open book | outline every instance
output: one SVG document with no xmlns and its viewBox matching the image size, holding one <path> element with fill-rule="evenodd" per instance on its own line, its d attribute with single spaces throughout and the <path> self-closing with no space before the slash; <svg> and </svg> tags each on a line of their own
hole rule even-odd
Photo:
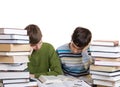
<svg viewBox="0 0 120 87">
<path fill-rule="evenodd" d="M 54 75 L 50 76 L 41 75 L 39 78 L 39 81 L 41 85 L 39 86 L 42 87 L 92 87 L 89 85 L 84 81 L 71 76 L 67 76 L 63 75 L 53 76 Z"/>
</svg>

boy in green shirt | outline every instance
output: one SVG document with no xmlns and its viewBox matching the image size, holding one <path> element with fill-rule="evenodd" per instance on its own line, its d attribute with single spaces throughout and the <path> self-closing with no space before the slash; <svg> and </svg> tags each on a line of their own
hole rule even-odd
<svg viewBox="0 0 120 87">
<path fill-rule="evenodd" d="M 29 60 L 30 62 L 28 64 L 28 69 L 30 73 L 31 78 L 32 77 L 39 78 L 40 75 L 58 75 L 63 74 L 61 67 L 60 60 L 58 57 L 58 56 L 54 48 L 51 44 L 43 42 L 42 41 L 42 34 L 39 27 L 36 25 L 33 24 L 29 25 L 24 29 L 27 30 L 27 35 L 28 33 L 30 41 L 30 45 L 32 49 L 31 55 L 29 56 Z"/>
</svg>

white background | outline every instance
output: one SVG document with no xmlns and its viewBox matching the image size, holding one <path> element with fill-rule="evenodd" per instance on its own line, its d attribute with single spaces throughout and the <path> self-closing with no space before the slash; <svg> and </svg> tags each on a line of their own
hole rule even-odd
<svg viewBox="0 0 120 87">
<path fill-rule="evenodd" d="M 0 27 L 20 28 L 24 28 L 29 24 L 36 24 L 40 27 L 43 34 L 43 41 L 48 42 L 54 45 L 55 49 L 56 48 L 61 45 L 70 41 L 73 30 L 78 26 L 86 27 L 86 28 L 90 29 L 93 35 L 93 38 L 91 39 L 103 39 L 116 40 L 120 40 L 120 33 L 118 32 L 120 28 L 120 0 L 0 0 Z"/>
</svg>

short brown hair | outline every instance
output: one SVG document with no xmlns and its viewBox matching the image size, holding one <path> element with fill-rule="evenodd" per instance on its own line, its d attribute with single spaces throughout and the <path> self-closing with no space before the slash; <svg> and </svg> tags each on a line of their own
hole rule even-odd
<svg viewBox="0 0 120 87">
<path fill-rule="evenodd" d="M 40 29 L 37 25 L 33 24 L 28 25 L 25 29 L 26 31 L 27 29 L 27 35 L 29 35 L 30 44 L 37 44 L 42 38 L 42 34 Z"/>
</svg>

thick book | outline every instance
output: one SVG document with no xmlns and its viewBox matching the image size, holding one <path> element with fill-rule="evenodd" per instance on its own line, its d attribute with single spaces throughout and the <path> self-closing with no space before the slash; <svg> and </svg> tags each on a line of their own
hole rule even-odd
<svg viewBox="0 0 120 87">
<path fill-rule="evenodd" d="M 8 83 L 2 85 L 5 87 L 37 87 L 38 85 L 36 80 L 32 79 L 31 78 L 29 82 L 14 83 Z"/>
<path fill-rule="evenodd" d="M 30 76 L 29 71 L 13 71 L 15 72 L 11 71 L 0 71 L 0 79 L 10 79 L 23 78 L 29 78 L 30 77 L 29 74 Z"/>
<path fill-rule="evenodd" d="M 99 60 L 95 60 L 94 63 L 94 65 L 98 65 L 107 66 L 120 66 L 120 61 L 109 61 Z"/>
<path fill-rule="evenodd" d="M 0 39 L 18 39 L 25 40 L 29 40 L 29 36 L 25 35 L 21 35 L 11 34 L 0 34 Z"/>
<path fill-rule="evenodd" d="M 91 45 L 104 46 L 118 46 L 119 45 L 119 41 L 117 40 L 93 40 L 92 42 L 91 40 Z"/>
<path fill-rule="evenodd" d="M 120 70 L 120 66 L 107 66 L 95 65 L 90 65 L 90 70 L 97 71 L 110 72 L 112 72 Z"/>
<path fill-rule="evenodd" d="M 0 28 L 0 34 L 16 34 L 23 35 L 27 35 L 27 30 L 23 29 L 13 28 Z"/>
<path fill-rule="evenodd" d="M 19 52 L 19 51 L 14 52 L 16 51 L 12 52 L 14 51 L 4 52 L 0 51 L 0 56 L 18 56 L 22 55 L 20 56 L 26 55 L 30 55 L 31 53 L 27 51 L 23 52 L 24 51 Z"/>
<path fill-rule="evenodd" d="M 13 63 L 0 63 L 0 70 L 5 71 L 22 71 L 26 69 L 27 67 L 27 63 L 17 63 L 19 64 L 15 63 L 11 64 Z"/>
<path fill-rule="evenodd" d="M 11 56 L 0 56 L 0 63 L 25 63 L 29 62 L 28 56 L 26 55 L 21 55 L 13 56 L 15 55 Z"/>
<path fill-rule="evenodd" d="M 120 71 L 110 72 L 106 72 L 98 71 L 94 71 L 90 70 L 90 74 L 100 75 L 107 76 L 115 76 L 120 75 Z"/>
<path fill-rule="evenodd" d="M 112 76 L 106 76 L 100 75 L 92 74 L 91 78 L 92 76 L 92 80 L 93 79 L 105 80 L 110 81 L 116 81 L 120 80 L 120 75 Z"/>
<path fill-rule="evenodd" d="M 18 83 L 29 82 L 30 81 L 29 78 L 24 78 L 18 79 L 20 78 L 16 79 L 3 79 L 2 82 L 3 84 L 8 83 Z"/>
<path fill-rule="evenodd" d="M 94 51 L 92 52 L 96 51 L 109 52 L 120 52 L 120 46 L 114 46 L 116 47 L 112 46 L 95 46 L 91 45 L 90 47 L 90 51 Z"/>
<path fill-rule="evenodd" d="M 0 44 L 7 44 L 5 43 L 10 44 L 29 44 L 29 40 L 19 40 L 21 39 L 17 40 L 9 40 L 5 39 L 7 40 L 0 39 Z"/>
<path fill-rule="evenodd" d="M 30 49 L 31 49 L 29 44 L 0 44 L 0 51 L 30 51 Z"/>
<path fill-rule="evenodd" d="M 98 79 L 93 79 L 93 84 L 96 84 L 96 85 L 101 85 L 101 87 L 103 86 L 107 86 L 107 87 L 119 87 L 120 86 L 120 80 L 117 81 L 98 80 Z M 100 87 L 100 86 L 99 87 Z"/>
<path fill-rule="evenodd" d="M 95 51 L 97 52 L 91 52 L 91 56 L 96 57 L 105 57 L 108 58 L 106 57 L 112 58 L 116 58 L 120 57 L 120 52 L 99 52 Z"/>
<path fill-rule="evenodd" d="M 109 58 L 99 57 L 95 57 L 94 60 L 97 61 L 105 61 L 116 62 L 120 62 L 120 57 L 118 58 L 111 58 L 107 57 Z"/>
</svg>

